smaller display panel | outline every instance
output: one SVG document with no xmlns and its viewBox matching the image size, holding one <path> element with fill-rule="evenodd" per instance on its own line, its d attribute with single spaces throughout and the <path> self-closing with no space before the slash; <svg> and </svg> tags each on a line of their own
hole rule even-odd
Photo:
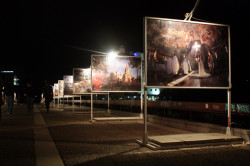
<svg viewBox="0 0 250 166">
<path fill-rule="evenodd" d="M 141 92 L 141 65 L 142 65 L 141 61 L 141 57 L 125 56 L 110 57 L 106 55 L 92 55 L 92 66 L 91 64 L 92 70 L 92 86 L 93 92 Z"/>
<path fill-rule="evenodd" d="M 64 78 L 64 95 L 73 95 L 73 76 L 71 75 L 66 75 L 62 78 Z"/>
<path fill-rule="evenodd" d="M 82 94 L 91 93 L 91 69 L 89 68 L 83 69 L 85 68 L 74 68 L 73 71 L 73 79 L 74 77 L 73 86 L 73 94 Z"/>
<path fill-rule="evenodd" d="M 58 89 L 59 95 L 61 98 L 64 94 L 64 80 L 58 80 Z"/>
</svg>

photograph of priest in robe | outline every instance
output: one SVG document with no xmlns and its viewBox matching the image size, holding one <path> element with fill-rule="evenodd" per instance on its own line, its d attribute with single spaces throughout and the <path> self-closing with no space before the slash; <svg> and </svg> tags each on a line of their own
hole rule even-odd
<svg viewBox="0 0 250 166">
<path fill-rule="evenodd" d="M 214 88 L 224 88 L 229 87 L 229 66 L 229 26 L 218 24 L 212 24 L 197 22 L 186 22 L 179 20 L 174 20 L 154 18 L 146 18 L 145 24 L 146 36 L 145 42 L 147 66 L 147 86 L 175 87 Z"/>
</svg>

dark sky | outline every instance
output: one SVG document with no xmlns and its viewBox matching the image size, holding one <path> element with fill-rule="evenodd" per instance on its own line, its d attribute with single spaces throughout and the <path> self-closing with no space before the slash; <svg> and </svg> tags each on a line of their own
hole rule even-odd
<svg viewBox="0 0 250 166">
<path fill-rule="evenodd" d="M 31 79 L 35 82 L 40 82 L 46 79 L 53 83 L 60 79 L 65 75 L 72 74 L 72 68 L 77 67 L 86 68 L 90 66 L 90 60 L 91 52 L 83 51 L 64 46 L 71 45 L 76 47 L 104 52 L 108 52 L 114 49 L 118 49 L 120 45 L 124 45 L 127 51 L 136 51 L 143 52 L 143 17 L 147 16 L 176 19 L 184 19 L 185 12 L 190 12 L 195 4 L 196 0 L 140 0 L 112 1 L 107 0 L 103 1 L 95 0 L 88 1 L 82 0 L 21 0 L 17 1 L 12 1 L 2 6 L 3 10 L 2 28 L 3 40 L 0 67 L 3 69 L 14 70 L 24 83 L 27 79 Z M 250 34 L 249 32 L 250 26 L 248 22 L 250 14 L 249 13 L 250 6 L 246 0 L 200 0 L 199 6 L 195 12 L 193 17 L 211 22 L 226 24 L 231 25 L 232 65 L 232 77 L 233 87 L 249 87 L 249 48 L 250 44 L 249 40 Z M 198 21 L 193 18 L 192 21 Z"/>
</svg>

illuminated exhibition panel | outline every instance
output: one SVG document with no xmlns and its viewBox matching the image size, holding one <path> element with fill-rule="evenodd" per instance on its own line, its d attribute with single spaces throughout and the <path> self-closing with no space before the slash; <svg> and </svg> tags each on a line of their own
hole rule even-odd
<svg viewBox="0 0 250 166">
<path fill-rule="evenodd" d="M 59 97 L 63 97 L 64 93 L 64 80 L 58 80 L 58 90 L 59 94 L 58 92 L 59 96 L 58 94 Z"/>
<path fill-rule="evenodd" d="M 58 95 L 59 90 L 58 83 L 55 83 L 53 87 L 53 92 L 54 96 L 58 96 L 59 94 Z"/>
<path fill-rule="evenodd" d="M 64 77 L 63 75 L 64 83 L 64 95 L 73 95 L 73 76 L 71 75 L 65 75 Z"/>
<path fill-rule="evenodd" d="M 145 17 L 145 45 L 146 67 L 146 87 L 171 88 L 197 88 L 220 89 L 227 89 L 231 87 L 230 42 L 230 34 L 229 26 L 227 25 L 199 22 L 157 18 Z"/>
<path fill-rule="evenodd" d="M 92 55 L 91 61 L 92 73 L 92 88 L 93 92 L 141 92 L 141 77 L 142 73 L 141 68 L 142 63 L 141 62 L 141 57 L 123 56 L 119 56 L 110 58 L 109 56 L 99 55 Z"/>
<path fill-rule="evenodd" d="M 84 69 L 82 68 L 74 68 L 73 71 L 73 94 L 86 94 L 91 93 L 91 69 L 89 68 Z"/>
</svg>

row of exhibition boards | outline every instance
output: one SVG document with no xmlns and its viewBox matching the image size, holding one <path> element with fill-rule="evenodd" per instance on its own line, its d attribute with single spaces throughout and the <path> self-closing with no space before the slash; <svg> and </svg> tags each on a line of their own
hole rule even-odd
<svg viewBox="0 0 250 166">
<path fill-rule="evenodd" d="M 160 18 L 145 17 L 144 22 L 144 35 L 145 75 L 142 75 L 142 66 L 141 57 L 137 57 L 119 56 L 115 58 L 111 58 L 105 55 L 91 55 L 91 69 L 73 69 L 73 76 L 64 76 L 63 80 L 58 80 L 58 85 L 54 84 L 55 95 L 82 94 L 100 92 L 141 92 L 144 88 L 154 88 L 207 89 L 224 89 L 228 91 L 228 103 L 229 107 L 228 118 L 228 127 L 230 127 L 231 117 L 230 107 L 231 103 L 231 60 L 230 27 L 227 25 L 212 23 L 188 21 Z M 145 130 L 144 133 L 145 139 L 147 134 L 146 124 L 147 114 L 147 91 L 145 89 L 144 98 L 144 106 L 145 110 L 144 117 Z M 145 83 L 141 80 L 145 76 Z"/>
<path fill-rule="evenodd" d="M 73 75 L 64 75 L 62 80 L 58 80 L 58 82 L 54 84 L 53 88 L 54 96 L 59 97 L 77 95 L 96 93 L 119 92 L 142 92 L 142 74 L 141 57 L 125 56 L 118 56 L 111 60 L 108 56 L 102 55 L 92 55 L 92 68 L 73 68 Z"/>
<path fill-rule="evenodd" d="M 142 72 L 142 58 L 137 56 L 123 56 L 111 57 L 107 55 L 99 55 L 95 54 L 91 55 L 91 68 L 73 68 L 73 75 L 66 75 L 54 85 L 55 96 L 96 93 L 101 92 L 142 92 L 142 87 L 143 77 L 145 77 L 145 88 L 180 88 L 203 89 L 231 89 L 231 68 L 230 27 L 227 25 L 211 23 L 178 20 L 146 17 L 144 23 L 145 36 L 144 45 L 145 65 Z M 142 74 L 145 70 L 145 76 Z"/>
<path fill-rule="evenodd" d="M 80 97 L 80 104 L 81 102 L 81 95 L 91 95 L 91 120 L 93 120 L 93 94 L 108 94 L 108 111 L 109 109 L 109 92 L 136 92 L 141 94 L 141 102 L 142 103 L 142 57 L 126 56 L 118 56 L 110 58 L 108 55 L 91 55 L 91 68 L 73 68 L 73 75 L 64 75 L 62 80 L 58 80 L 58 83 L 55 83 L 53 87 L 54 97 L 56 99 L 61 103 L 61 99 L 65 98 L 72 97 L 73 109 L 74 114 L 74 109 L 75 97 Z M 142 113 L 142 107 L 143 107 L 141 103 L 141 113 Z"/>
</svg>

